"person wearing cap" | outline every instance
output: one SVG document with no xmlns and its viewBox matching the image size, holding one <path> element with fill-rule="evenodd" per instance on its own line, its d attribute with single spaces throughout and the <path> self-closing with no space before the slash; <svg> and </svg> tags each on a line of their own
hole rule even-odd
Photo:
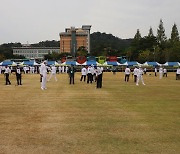
<svg viewBox="0 0 180 154">
<path fill-rule="evenodd" d="M 138 87 L 139 84 L 140 79 L 142 83 L 144 86 L 145 84 L 143 78 L 143 70 L 140 65 L 138 70 L 137 68 L 137 80 L 136 84 Z"/>
<path fill-rule="evenodd" d="M 53 75 L 56 82 L 57 81 L 56 72 L 56 66 L 54 65 L 52 65 L 51 69 L 51 73 L 49 79 L 48 80 L 49 82 Z"/>
<path fill-rule="evenodd" d="M 131 72 L 129 67 L 127 66 L 125 70 L 125 82 L 128 82 L 129 80 L 130 72 Z"/>
<path fill-rule="evenodd" d="M 47 61 L 45 61 L 41 64 L 40 69 L 40 75 L 42 79 L 41 86 L 42 91 L 43 90 L 48 89 L 46 88 L 47 76 L 47 66 L 46 68 Z"/>
<path fill-rule="evenodd" d="M 17 85 L 22 85 L 22 76 L 21 73 L 22 75 L 20 67 L 18 66 L 17 65 L 16 72 Z"/>
<path fill-rule="evenodd" d="M 9 85 L 11 85 L 11 83 L 9 79 L 9 76 L 11 72 L 10 68 L 7 66 L 5 66 L 5 72 L 4 72 L 6 83 L 4 84 Z"/>
<path fill-rule="evenodd" d="M 72 64 L 70 68 L 69 66 L 68 72 L 70 81 L 69 80 L 69 84 L 74 84 L 74 79 L 75 69 Z"/>
<path fill-rule="evenodd" d="M 96 67 L 95 65 L 95 71 L 96 69 L 95 73 L 96 71 L 96 81 L 97 85 L 96 83 L 96 88 L 102 88 L 102 71 L 100 67 Z"/>
<path fill-rule="evenodd" d="M 84 78 L 84 83 L 86 80 L 87 70 L 85 66 L 83 66 L 82 70 L 81 68 L 81 73 L 82 73 L 80 81 L 82 81 Z"/>
</svg>

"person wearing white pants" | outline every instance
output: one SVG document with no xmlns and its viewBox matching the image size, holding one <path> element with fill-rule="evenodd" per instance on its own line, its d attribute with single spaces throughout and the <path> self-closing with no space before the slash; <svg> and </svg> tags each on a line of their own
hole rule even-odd
<svg viewBox="0 0 180 154">
<path fill-rule="evenodd" d="M 48 80 L 49 82 L 52 77 L 53 75 L 55 79 L 55 81 L 57 81 L 56 74 L 56 68 L 54 64 L 51 68 L 51 73 L 49 79 Z"/>
<path fill-rule="evenodd" d="M 138 87 L 139 84 L 140 79 L 142 83 L 144 86 L 145 84 L 143 78 L 143 71 L 141 67 L 140 66 L 138 70 L 137 68 L 137 79 L 136 84 Z"/>
<path fill-rule="evenodd" d="M 163 75 L 163 68 L 161 66 L 159 69 L 159 79 L 162 79 Z"/>
<path fill-rule="evenodd" d="M 46 88 L 47 76 L 47 70 L 46 63 L 48 62 L 44 61 L 41 65 L 40 70 L 40 74 L 42 79 L 41 86 L 42 91 L 43 90 L 48 89 Z"/>
</svg>

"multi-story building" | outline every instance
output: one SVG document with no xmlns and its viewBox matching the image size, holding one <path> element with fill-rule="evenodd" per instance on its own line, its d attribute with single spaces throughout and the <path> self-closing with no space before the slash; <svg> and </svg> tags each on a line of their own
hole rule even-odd
<svg viewBox="0 0 180 154">
<path fill-rule="evenodd" d="M 60 53 L 60 51 L 59 47 L 14 47 L 13 50 L 13 54 L 16 55 L 21 55 L 28 59 L 40 59 L 40 60 L 44 58 L 44 55 L 46 55 L 50 53 L 57 52 L 55 53 Z"/>
<path fill-rule="evenodd" d="M 79 47 L 84 46 L 88 52 L 89 54 L 90 52 L 90 33 L 91 25 L 83 25 L 82 28 L 74 28 L 76 27 L 67 28 L 66 27 L 65 32 L 62 32 L 59 34 L 60 38 L 60 50 L 61 54 L 63 52 L 68 52 L 72 54 L 74 57 L 76 53 L 76 52 Z"/>
</svg>

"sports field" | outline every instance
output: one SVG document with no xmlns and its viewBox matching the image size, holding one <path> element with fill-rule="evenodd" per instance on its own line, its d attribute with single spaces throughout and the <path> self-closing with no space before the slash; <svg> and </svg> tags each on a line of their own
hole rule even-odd
<svg viewBox="0 0 180 154">
<path fill-rule="evenodd" d="M 144 154 L 148 153 L 161 154 L 180 154 L 180 80 L 175 80 L 175 73 L 169 73 L 167 78 L 160 79 L 151 75 L 144 75 L 145 87 L 141 84 L 137 87 L 133 82 L 132 76 L 129 83 L 124 83 L 124 73 L 118 73 L 115 75 L 108 73 L 103 73 L 103 89 L 95 89 L 95 83 L 91 84 L 87 84 L 79 81 L 80 77 L 80 73 L 75 73 L 75 85 L 69 85 L 68 74 L 57 74 L 58 80 L 56 83 L 53 78 L 47 84 L 47 90 L 42 91 L 40 88 L 39 75 L 31 75 L 29 74 L 23 75 L 23 86 L 15 86 L 15 75 L 10 76 L 12 86 L 5 86 L 4 76 L 0 74 L 0 154 L 91 154 Z"/>
</svg>

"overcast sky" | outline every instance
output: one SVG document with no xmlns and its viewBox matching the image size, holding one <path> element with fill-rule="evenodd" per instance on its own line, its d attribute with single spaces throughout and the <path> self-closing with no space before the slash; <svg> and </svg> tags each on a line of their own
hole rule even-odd
<svg viewBox="0 0 180 154">
<path fill-rule="evenodd" d="M 79 27 L 87 24 L 92 26 L 91 33 L 99 31 L 99 32 L 103 32 L 110 33 L 121 38 L 133 38 L 138 28 L 142 36 L 147 35 L 150 27 L 151 26 L 155 35 L 156 35 L 158 26 L 161 18 L 163 21 L 166 35 L 169 39 L 173 24 L 176 23 L 179 31 L 180 31 L 180 0 L 0 0 L 0 44 L 5 43 L 13 42 L 30 43 L 37 43 L 41 41 L 50 40 L 59 40 L 59 33 L 72 26 Z"/>
</svg>

